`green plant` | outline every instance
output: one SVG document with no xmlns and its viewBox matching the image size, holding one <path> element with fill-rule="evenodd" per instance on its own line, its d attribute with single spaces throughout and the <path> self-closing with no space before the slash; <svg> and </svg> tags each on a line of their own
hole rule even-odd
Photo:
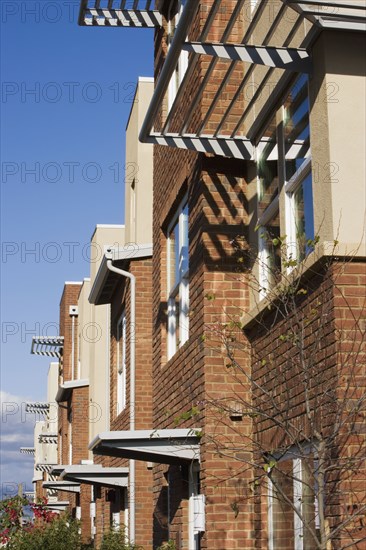
<svg viewBox="0 0 366 550">
<path fill-rule="evenodd" d="M 23 512 L 23 506 L 28 505 L 28 500 L 24 497 L 19 496 L 8 498 L 0 502 L 0 543 L 5 544 L 16 534 L 21 527 L 22 523 L 21 520 Z"/>
<path fill-rule="evenodd" d="M 52 521 L 37 526 L 30 524 L 26 525 L 15 533 L 7 543 L 6 548 L 8 550 L 71 550 L 82 550 L 83 546 L 81 541 L 80 526 L 78 521 L 72 519 L 67 516 L 55 517 Z"/>
<path fill-rule="evenodd" d="M 176 550 L 176 546 L 174 541 L 171 538 L 169 541 L 165 542 L 160 546 L 156 549 L 159 550 Z"/>
<path fill-rule="evenodd" d="M 100 550 L 143 550 L 143 547 L 129 542 L 124 529 L 116 530 L 117 529 L 112 529 L 104 534 L 100 548 Z"/>
</svg>

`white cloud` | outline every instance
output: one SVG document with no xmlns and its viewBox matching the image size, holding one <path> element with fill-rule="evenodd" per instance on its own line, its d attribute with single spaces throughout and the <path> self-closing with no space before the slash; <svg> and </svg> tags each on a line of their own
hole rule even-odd
<svg viewBox="0 0 366 550">
<path fill-rule="evenodd" d="M 19 447 L 28 446 L 33 446 L 33 433 L 35 420 L 35 416 L 25 412 L 25 405 L 30 399 L 0 391 L 0 404 L 1 408 L 0 429 L 1 433 L 0 444 L 0 461 L 1 465 L 0 482 L 0 498 L 15 492 L 18 483 L 23 483 L 28 491 L 32 489 L 31 480 L 33 476 L 33 456 L 20 454 Z"/>
</svg>

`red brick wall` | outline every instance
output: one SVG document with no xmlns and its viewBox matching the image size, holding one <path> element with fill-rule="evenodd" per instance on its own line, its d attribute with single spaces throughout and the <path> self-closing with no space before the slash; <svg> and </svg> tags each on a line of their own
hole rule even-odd
<svg viewBox="0 0 366 550">
<path fill-rule="evenodd" d="M 151 305 L 152 297 L 152 259 L 143 259 L 136 261 L 131 261 L 127 267 L 123 264 L 123 269 L 129 270 L 136 278 L 136 323 L 134 328 L 135 348 L 135 429 L 150 429 L 152 425 L 152 349 L 151 341 L 152 327 Z M 111 310 L 111 331 L 110 410 L 111 430 L 130 430 L 130 424 L 130 284 L 129 280 L 121 277 L 112 299 Z M 151 548 L 152 544 L 152 473 L 145 462 L 135 461 L 135 508 L 136 512 L 135 525 L 135 542 L 147 548 Z M 127 368 L 126 377 L 126 407 L 117 417 L 117 325 L 124 309 L 127 321 L 126 361 Z M 102 532 L 109 528 L 110 504 L 105 501 L 106 495 L 104 491 L 98 503 L 97 520 L 97 544 L 101 540 Z M 129 460 L 105 457 L 99 457 L 97 461 L 105 466 L 118 467 L 129 467 Z M 121 524 L 125 521 L 121 512 Z M 104 520 L 99 516 L 104 513 Z"/>
<path fill-rule="evenodd" d="M 231 241 L 239 234 L 245 235 L 247 220 L 247 200 L 245 194 L 245 169 L 243 163 L 226 159 L 217 159 L 169 148 L 155 146 L 154 213 L 153 325 L 154 405 L 154 428 L 174 428 L 180 415 L 196 404 L 202 413 L 188 421 L 178 423 L 180 427 L 201 427 L 206 434 L 201 450 L 201 491 L 206 494 L 206 522 L 210 527 L 202 538 L 202 548 L 222 550 L 222 549 L 251 548 L 249 538 L 252 516 L 251 504 L 244 501 L 247 473 L 234 479 L 226 479 L 230 468 L 238 468 L 237 460 L 219 457 L 216 448 L 218 438 L 233 433 L 233 428 L 229 418 L 217 418 L 206 402 L 234 394 L 236 382 L 225 367 L 222 349 L 214 350 L 215 326 L 248 305 L 247 288 L 237 277 L 238 263 Z M 190 307 L 190 338 L 167 363 L 166 356 L 166 228 L 185 192 L 188 192 L 189 215 Z M 179 548 L 187 548 L 188 526 L 187 487 L 176 471 L 171 480 L 175 511 L 170 510 L 170 532 Z M 168 539 L 167 522 L 167 490 L 165 476 L 169 467 L 155 466 L 154 471 L 154 545 Z M 244 420 L 236 431 L 247 431 L 250 425 Z M 242 360 L 249 364 L 249 354 L 243 351 Z M 208 294 L 214 296 L 213 300 L 207 299 Z M 238 505 L 238 514 L 232 509 Z"/>
<path fill-rule="evenodd" d="M 365 263 L 346 261 L 324 261 L 314 265 L 297 289 L 295 308 L 287 293 L 271 310 L 266 309 L 248 333 L 253 349 L 253 378 L 256 384 L 254 395 L 255 428 L 258 440 L 258 463 L 264 464 L 263 453 L 284 452 L 297 442 L 316 441 L 319 433 L 327 443 L 326 504 L 325 512 L 329 529 L 340 527 L 332 547 L 341 548 L 348 544 L 361 548 L 355 541 L 362 538 L 363 523 L 359 515 L 360 503 L 365 497 L 366 473 L 364 462 L 365 438 L 363 427 L 365 407 L 360 398 L 365 394 L 364 366 L 365 362 L 365 324 L 366 278 Z M 259 488 L 263 499 L 258 498 L 256 508 L 257 527 L 256 534 L 259 547 L 267 542 L 267 486 L 263 482 Z M 347 528 L 340 528 L 341 523 L 347 520 Z M 290 541 L 290 532 L 283 537 Z M 310 413 L 307 413 L 307 400 Z"/>
<path fill-rule="evenodd" d="M 89 428 L 89 386 L 74 389 L 68 403 L 61 403 L 67 405 L 67 409 L 63 407 L 59 408 L 59 439 L 62 438 L 62 444 L 58 443 L 61 450 L 60 464 L 69 464 L 69 450 L 70 438 L 72 442 L 72 464 L 80 464 L 80 460 L 88 460 Z M 81 286 L 77 284 L 66 284 L 64 289 L 60 304 L 60 335 L 64 337 L 64 346 L 61 364 L 62 376 L 59 380 L 65 382 L 72 379 L 72 318 L 69 314 L 69 307 L 77 304 Z M 66 500 L 70 501 L 69 510 L 74 515 L 77 504 L 81 506 L 82 537 L 85 542 L 89 542 L 91 533 L 90 518 L 90 507 L 91 487 L 82 483 L 79 497 L 72 493 L 59 491 L 59 500 Z M 74 345 L 74 362 L 75 368 L 74 377 L 76 374 L 78 344 L 77 340 L 78 330 L 78 319 L 76 316 L 74 331 L 75 338 Z M 70 428 L 68 414 L 72 411 L 72 428 L 70 434 Z"/>
</svg>

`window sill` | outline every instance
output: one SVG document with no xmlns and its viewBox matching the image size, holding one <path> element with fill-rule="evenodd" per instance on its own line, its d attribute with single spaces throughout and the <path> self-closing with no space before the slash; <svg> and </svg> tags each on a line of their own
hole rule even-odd
<svg viewBox="0 0 366 550">
<path fill-rule="evenodd" d="M 366 259 L 366 243 L 339 243 L 335 246 L 333 242 L 329 241 L 325 241 L 318 244 L 313 252 L 302 262 L 287 275 L 287 281 L 295 281 L 296 279 L 309 277 L 315 274 L 314 267 L 328 258 L 341 259 Z M 274 300 L 265 296 L 256 303 L 256 304 L 245 316 L 242 323 L 243 330 L 248 330 L 255 326 L 258 317 L 264 314 L 270 307 Z M 271 295 L 277 295 L 282 287 L 283 283 L 279 283 L 271 289 Z"/>
</svg>

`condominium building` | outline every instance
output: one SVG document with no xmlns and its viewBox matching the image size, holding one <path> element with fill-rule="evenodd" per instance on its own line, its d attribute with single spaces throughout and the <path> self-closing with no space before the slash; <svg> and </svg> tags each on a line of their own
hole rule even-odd
<svg viewBox="0 0 366 550">
<path fill-rule="evenodd" d="M 86 430 L 64 409 L 57 429 L 82 435 L 76 461 L 90 461 L 68 471 L 63 436 L 58 441 L 61 478 L 81 483 L 93 485 L 85 500 L 92 501 L 92 526 L 85 520 L 98 548 L 104 530 L 125 525 L 128 539 L 153 550 L 168 542 L 180 550 L 293 550 L 362 548 L 366 534 L 362 517 L 365 505 L 364 430 L 365 380 L 364 376 L 366 275 L 365 214 L 366 195 L 365 142 L 365 39 L 366 9 L 363 1 L 221 0 L 157 1 L 154 10 L 149 2 L 81 1 L 80 25 L 147 28 L 155 27 L 155 86 L 150 79 L 140 79 L 127 128 L 127 164 L 131 162 L 133 176 L 126 181 L 126 225 L 115 240 L 100 236 L 104 251 L 84 285 L 83 314 L 90 320 L 104 307 L 103 353 L 93 365 L 90 342 L 80 344 L 88 369 L 65 356 L 66 334 L 62 362 L 67 377 L 60 384 L 57 401 L 80 392 L 97 403 L 100 397 L 105 419 Z"/>
</svg>

